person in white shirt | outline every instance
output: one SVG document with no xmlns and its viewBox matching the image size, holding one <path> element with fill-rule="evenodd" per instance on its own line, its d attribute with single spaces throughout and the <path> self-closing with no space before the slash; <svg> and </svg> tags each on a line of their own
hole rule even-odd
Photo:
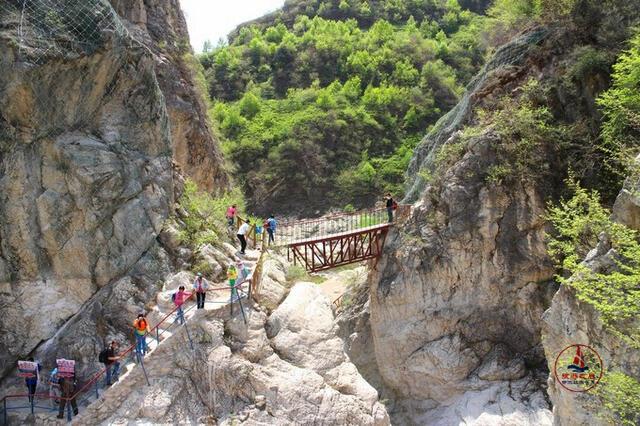
<svg viewBox="0 0 640 426">
<path fill-rule="evenodd" d="M 241 248 L 240 252 L 241 254 L 245 254 L 246 244 L 247 246 L 246 237 L 247 232 L 248 234 L 249 228 L 249 224 L 245 222 L 239 227 L 237 234 L 237 236 L 241 244 Z"/>
</svg>

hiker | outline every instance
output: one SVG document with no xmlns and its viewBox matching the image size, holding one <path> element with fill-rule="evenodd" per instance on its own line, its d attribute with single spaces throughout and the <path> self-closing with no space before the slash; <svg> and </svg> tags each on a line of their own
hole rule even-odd
<svg viewBox="0 0 640 426">
<path fill-rule="evenodd" d="M 235 265 L 231 264 L 228 269 L 227 272 L 227 276 L 229 281 L 229 285 L 231 290 L 231 298 L 230 300 L 232 304 L 234 301 L 234 295 L 237 299 L 237 291 L 235 287 L 237 281 L 238 275 L 238 271 Z"/>
<path fill-rule="evenodd" d="M 394 206 L 397 205 L 393 199 L 391 195 L 391 193 L 387 193 L 385 197 L 386 203 L 386 207 L 388 215 L 388 221 L 389 223 L 393 222 L 393 214 Z"/>
<path fill-rule="evenodd" d="M 246 280 L 250 273 L 250 270 L 246 267 L 242 261 L 243 260 L 237 260 L 235 266 L 236 266 L 237 274 L 237 278 L 236 282 L 239 284 L 243 283 Z"/>
<path fill-rule="evenodd" d="M 226 213 L 226 217 L 228 221 L 228 226 L 233 226 L 234 224 L 237 209 L 235 204 L 234 204 L 228 208 Z"/>
<path fill-rule="evenodd" d="M 203 278 L 202 273 L 198 272 L 195 280 L 193 284 L 193 289 L 196 294 L 197 309 L 203 309 L 205 304 L 206 292 L 208 288 L 208 284 L 207 280 Z"/>
<path fill-rule="evenodd" d="M 245 221 L 240 227 L 237 232 L 237 236 L 241 244 L 241 247 L 240 254 L 245 254 L 246 246 L 247 246 L 246 235 L 248 233 L 249 229 L 249 224 Z"/>
<path fill-rule="evenodd" d="M 150 332 L 148 322 L 146 318 L 144 313 L 139 313 L 134 323 L 136 342 L 136 353 L 143 356 L 146 355 L 147 346 L 146 343 L 146 333 Z"/>
<path fill-rule="evenodd" d="M 49 388 L 49 396 L 51 400 L 52 406 L 59 403 L 59 399 L 61 394 L 60 385 L 60 378 L 58 375 L 58 370 L 56 366 L 50 373 L 49 382 L 48 380 Z"/>
<path fill-rule="evenodd" d="M 273 214 L 267 219 L 266 223 L 266 227 L 269 237 L 269 243 L 270 245 L 273 241 L 275 243 L 274 235 L 276 230 L 277 222 Z"/>
<path fill-rule="evenodd" d="M 57 418 L 61 419 L 64 418 L 64 410 L 67 403 L 70 403 L 73 411 L 74 416 L 78 414 L 78 409 L 75 396 L 76 392 L 75 363 L 73 360 L 57 359 L 56 361 L 61 392 L 61 396 Z"/>
<path fill-rule="evenodd" d="M 40 372 L 42 368 L 40 364 L 35 362 L 33 357 L 28 358 L 29 363 L 32 363 L 34 367 L 33 370 L 26 371 L 23 373 L 29 374 L 25 378 L 25 383 L 28 389 L 28 398 L 30 403 L 33 403 L 38 381 L 39 376 L 39 372 Z"/>
<path fill-rule="evenodd" d="M 64 419 L 64 411 L 66 403 L 70 403 L 73 410 L 73 414 L 78 416 L 78 409 L 75 396 L 76 386 L 75 377 L 71 376 L 72 377 L 60 377 L 61 398 L 60 401 L 58 414 L 57 419 Z"/>
<path fill-rule="evenodd" d="M 176 310 L 177 316 L 176 320 L 181 324 L 185 324 L 184 313 L 182 309 L 182 306 L 186 300 L 187 300 L 191 297 L 193 293 L 186 292 L 184 286 L 180 286 L 177 292 L 172 295 L 172 299 L 174 303 L 177 307 L 177 312 Z"/>
<path fill-rule="evenodd" d="M 105 383 L 105 387 L 112 386 L 112 377 L 116 382 L 118 379 L 119 369 L 121 364 L 118 362 L 120 358 L 117 354 L 118 349 L 119 345 L 117 341 L 113 340 L 108 347 L 103 350 L 99 355 L 99 361 L 105 364 L 106 374 Z"/>
</svg>

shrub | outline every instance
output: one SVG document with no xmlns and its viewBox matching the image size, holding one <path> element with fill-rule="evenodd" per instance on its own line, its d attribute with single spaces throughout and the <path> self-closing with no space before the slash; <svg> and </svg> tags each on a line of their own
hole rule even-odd
<svg viewBox="0 0 640 426">
<path fill-rule="evenodd" d="M 613 85 L 609 90 L 602 94 L 598 101 L 604 115 L 604 123 L 602 129 L 602 140 L 601 149 L 606 153 L 606 165 L 609 171 L 616 177 L 612 186 L 620 187 L 624 178 L 631 174 L 638 176 L 640 172 L 633 161 L 639 150 L 640 144 L 640 92 L 638 88 L 640 84 L 640 31 L 631 39 L 629 49 L 622 54 L 617 62 L 613 67 Z"/>
<path fill-rule="evenodd" d="M 215 197 L 210 194 L 199 191 L 196 184 L 187 178 L 182 196 L 179 201 L 180 206 L 185 210 L 187 214 L 183 221 L 185 225 L 181 232 L 180 237 L 182 242 L 196 248 L 204 244 L 213 243 L 219 241 L 226 232 L 227 225 L 225 216 L 226 210 L 231 204 L 236 204 L 239 210 L 244 210 L 244 204 L 240 192 L 236 190 Z"/>
<path fill-rule="evenodd" d="M 621 372 L 617 371 L 609 371 L 603 378 L 598 387 L 596 393 L 605 410 L 597 410 L 600 417 L 612 424 L 628 426 L 634 426 L 640 424 L 640 382 L 636 379 Z"/>
<path fill-rule="evenodd" d="M 554 229 L 554 233 L 549 237 L 548 246 L 549 253 L 555 260 L 562 273 L 557 277 L 559 282 L 574 289 L 579 300 L 592 306 L 600 315 L 600 320 L 614 334 L 633 347 L 640 348 L 640 331 L 635 323 L 640 315 L 640 244 L 638 240 L 638 232 L 611 220 L 609 211 L 600 205 L 599 194 L 595 191 L 587 191 L 570 179 L 567 184 L 574 194 L 570 200 L 561 200 L 558 205 L 550 205 L 547 216 Z M 613 266 L 604 271 L 594 271 L 582 262 L 587 252 L 596 245 L 601 234 L 605 234 L 611 245 Z"/>
</svg>

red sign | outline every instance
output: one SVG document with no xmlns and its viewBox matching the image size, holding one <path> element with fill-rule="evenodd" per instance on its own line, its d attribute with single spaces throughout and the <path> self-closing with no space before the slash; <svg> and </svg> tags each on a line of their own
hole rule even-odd
<svg viewBox="0 0 640 426">
<path fill-rule="evenodd" d="M 58 370 L 58 376 L 63 377 L 73 377 L 75 374 L 75 361 L 73 360 L 61 359 L 57 359 L 56 362 Z"/>
<path fill-rule="evenodd" d="M 18 361 L 18 371 L 19 369 L 18 376 L 20 377 L 31 378 L 36 377 L 37 371 L 37 367 L 38 369 L 37 363 L 30 361 Z"/>
</svg>

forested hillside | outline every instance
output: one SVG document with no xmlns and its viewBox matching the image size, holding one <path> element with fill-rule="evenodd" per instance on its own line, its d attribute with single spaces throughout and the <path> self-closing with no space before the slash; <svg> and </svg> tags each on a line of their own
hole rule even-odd
<svg viewBox="0 0 640 426">
<path fill-rule="evenodd" d="M 404 175 L 414 147 L 440 116 L 455 105 L 465 85 L 483 64 L 485 55 L 484 30 L 487 19 L 466 7 L 482 12 L 487 2 L 427 1 L 392 1 L 366 2 L 354 0 L 312 1 L 287 2 L 283 10 L 238 29 L 229 46 L 221 46 L 200 56 L 213 104 L 212 115 L 250 207 L 257 212 L 314 212 L 352 204 L 358 207 L 372 204 L 386 191 L 402 196 Z"/>
</svg>

